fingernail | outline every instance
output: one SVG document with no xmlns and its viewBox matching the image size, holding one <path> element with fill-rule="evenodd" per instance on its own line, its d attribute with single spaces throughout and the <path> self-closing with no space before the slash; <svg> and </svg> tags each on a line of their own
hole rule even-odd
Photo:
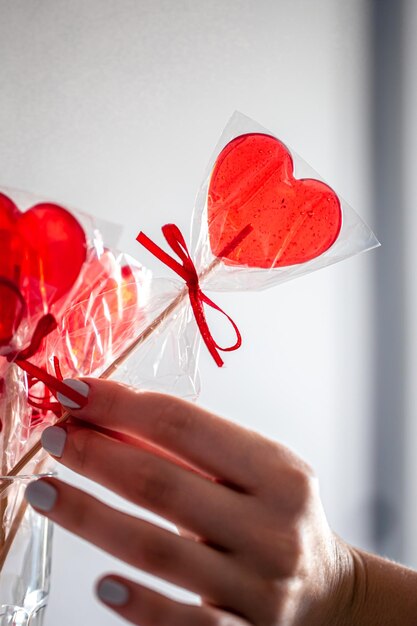
<svg viewBox="0 0 417 626">
<path fill-rule="evenodd" d="M 114 606 L 122 606 L 126 604 L 129 598 L 130 593 L 128 588 L 123 584 L 112 579 L 107 578 L 100 581 L 97 587 L 97 593 L 99 598 L 105 603 Z"/>
<path fill-rule="evenodd" d="M 67 385 L 82 395 L 87 398 L 89 393 L 89 387 L 87 383 L 78 379 L 64 379 L 63 383 Z M 72 409 L 80 409 L 81 406 L 63 394 L 59 392 L 57 396 L 58 401 L 67 408 Z"/>
<path fill-rule="evenodd" d="M 62 456 L 64 449 L 67 437 L 66 431 L 62 427 L 53 426 L 45 429 L 42 433 L 41 438 L 41 442 L 44 449 L 45 450 L 52 455 L 58 458 Z"/>
<path fill-rule="evenodd" d="M 27 500 L 33 507 L 42 511 L 48 512 L 52 510 L 56 502 L 57 496 L 57 490 L 49 483 L 43 480 L 39 480 L 29 484 L 25 492 L 25 496 Z"/>
</svg>

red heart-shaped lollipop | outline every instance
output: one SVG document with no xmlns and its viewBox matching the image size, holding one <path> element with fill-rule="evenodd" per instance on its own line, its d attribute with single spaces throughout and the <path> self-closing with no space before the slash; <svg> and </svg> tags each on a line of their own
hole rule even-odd
<svg viewBox="0 0 417 626">
<path fill-rule="evenodd" d="M 288 149 L 275 137 L 258 133 L 240 135 L 225 146 L 217 159 L 211 176 L 208 194 L 208 219 L 210 244 L 214 255 L 218 256 L 228 243 L 250 223 L 254 230 L 234 249 L 225 258 L 225 263 L 244 265 L 256 268 L 270 268 L 303 263 L 318 256 L 330 248 L 337 238 L 341 228 L 342 216 L 340 202 L 334 191 L 324 183 L 314 179 L 295 179 L 293 173 L 293 161 Z"/>
<path fill-rule="evenodd" d="M 22 214 L 12 200 L 0 193 L 0 277 L 2 284 L 0 295 L 2 311 L 8 314 L 2 318 L 0 333 L 0 344 L 5 345 L 15 333 L 17 321 L 21 315 L 21 301 L 15 296 L 16 289 L 21 293 L 29 315 L 44 313 L 46 309 L 69 291 L 77 278 L 86 257 L 86 239 L 84 231 L 76 219 L 65 209 L 57 205 L 49 203 L 38 204 Z M 14 306 L 5 302 L 9 297 L 13 299 Z"/>
<path fill-rule="evenodd" d="M 138 325 L 144 321 L 144 306 L 145 286 L 142 290 L 143 277 L 140 270 L 134 270 L 128 266 L 119 267 L 119 263 L 110 251 L 106 251 L 98 258 L 88 259 L 83 278 L 83 287 L 74 296 L 71 307 L 64 317 L 60 329 L 50 336 L 51 345 L 60 355 L 60 365 L 65 377 L 94 374 L 117 357 L 123 347 L 132 342 L 137 333 Z"/>
</svg>

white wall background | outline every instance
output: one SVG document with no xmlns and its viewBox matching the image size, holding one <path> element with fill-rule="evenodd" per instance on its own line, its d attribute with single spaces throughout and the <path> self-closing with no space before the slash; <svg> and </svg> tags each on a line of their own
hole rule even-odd
<svg viewBox="0 0 417 626">
<path fill-rule="evenodd" d="M 141 255 L 134 239 L 139 228 L 156 237 L 162 224 L 173 220 L 187 233 L 193 203 L 208 157 L 228 117 L 236 108 L 257 120 L 295 148 L 371 225 L 368 158 L 368 64 L 367 3 L 360 0 L 258 0 L 174 0 L 72 0 L 0 0 L 0 184 L 30 190 L 125 225 L 122 247 L 137 256 Z M 370 494 L 369 431 L 372 349 L 370 283 L 373 252 L 270 291 L 257 294 L 220 295 L 218 300 L 238 322 L 244 336 L 244 348 L 227 356 L 227 367 L 219 372 L 204 351 L 201 364 L 203 387 L 201 403 L 239 422 L 257 429 L 292 446 L 316 468 L 321 481 L 323 499 L 331 524 L 340 535 L 357 544 L 368 546 L 368 502 Z M 52 593 L 46 625 L 90 624 L 115 625 L 119 620 L 96 602 L 92 594 L 93 581 L 104 571 L 133 571 L 64 532 L 56 528 Z M 84 482 L 63 470 L 62 477 L 79 485 Z"/>
</svg>

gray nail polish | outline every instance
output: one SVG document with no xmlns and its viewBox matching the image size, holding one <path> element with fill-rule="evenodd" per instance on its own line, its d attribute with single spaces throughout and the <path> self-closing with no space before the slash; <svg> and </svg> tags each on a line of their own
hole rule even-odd
<svg viewBox="0 0 417 626">
<path fill-rule="evenodd" d="M 128 588 L 120 582 L 107 578 L 99 582 L 97 589 L 98 597 L 105 603 L 114 606 L 122 606 L 126 604 L 129 598 L 130 593 Z"/>
<path fill-rule="evenodd" d="M 87 398 L 89 393 L 89 388 L 88 384 L 83 381 L 76 379 L 64 379 L 63 383 L 67 385 L 82 395 Z M 59 392 L 57 396 L 58 401 L 67 408 L 72 409 L 81 409 L 80 405 L 67 397 L 63 394 Z"/>
<path fill-rule="evenodd" d="M 67 436 L 66 431 L 62 428 L 56 426 L 52 426 L 45 429 L 42 433 L 41 438 L 41 442 L 44 449 L 45 450 L 52 455 L 58 458 L 62 456 L 64 449 L 66 441 Z"/>
<path fill-rule="evenodd" d="M 52 510 L 56 502 L 57 496 L 57 490 L 49 483 L 43 480 L 39 480 L 29 484 L 25 492 L 25 496 L 27 500 L 33 507 L 42 511 L 48 512 Z"/>
</svg>

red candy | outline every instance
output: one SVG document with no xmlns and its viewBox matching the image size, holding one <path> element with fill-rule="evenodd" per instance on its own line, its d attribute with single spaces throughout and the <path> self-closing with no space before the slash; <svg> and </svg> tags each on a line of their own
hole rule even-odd
<svg viewBox="0 0 417 626">
<path fill-rule="evenodd" d="M 65 339 L 59 349 L 61 361 L 65 377 L 76 371 L 84 375 L 90 375 L 110 362 L 126 344 L 133 340 L 138 323 L 144 319 L 141 300 L 140 283 L 130 267 L 124 265 L 119 273 L 118 263 L 111 252 L 105 251 L 100 258 L 92 259 L 88 261 L 83 278 L 84 287 L 75 294 L 71 307 L 63 320 L 62 330 Z"/>
<path fill-rule="evenodd" d="M 84 231 L 78 222 L 68 211 L 57 205 L 49 203 L 38 204 L 22 214 L 12 200 L 3 194 L 0 195 L 0 345 L 8 345 L 25 313 L 35 316 L 46 312 L 50 306 L 70 290 L 78 276 L 86 257 L 86 240 Z"/>
<path fill-rule="evenodd" d="M 228 243 L 250 223 L 254 231 L 246 237 L 239 246 L 230 252 L 224 260 L 228 265 L 244 265 L 255 268 L 269 268 L 293 265 L 306 262 L 320 255 L 330 248 L 337 238 L 341 228 L 342 214 L 339 199 L 333 190 L 325 184 L 315 179 L 294 179 L 292 158 L 286 147 L 277 138 L 264 134 L 255 133 L 239 136 L 226 145 L 215 163 L 210 182 L 208 194 L 208 217 L 210 245 L 214 255 L 218 256 Z"/>
<path fill-rule="evenodd" d="M 0 346 L 8 345 L 12 340 L 16 332 L 26 313 L 26 304 L 19 290 L 13 282 L 0 277 Z"/>
</svg>

